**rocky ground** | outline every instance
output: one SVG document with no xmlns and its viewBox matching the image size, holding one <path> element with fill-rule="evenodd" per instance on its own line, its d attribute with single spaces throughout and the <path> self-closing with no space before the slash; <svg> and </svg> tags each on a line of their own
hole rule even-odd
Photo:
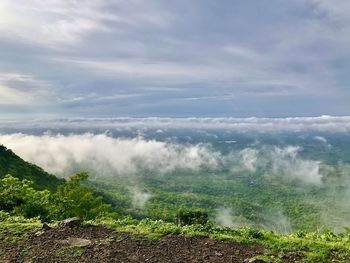
<svg viewBox="0 0 350 263">
<path fill-rule="evenodd" d="M 139 235 L 134 235 L 123 233 L 118 233 L 101 226 L 88 226 L 86 227 L 62 228 L 46 229 L 32 233 L 26 238 L 10 242 L 10 241 L 0 243 L 0 262 L 41 262 L 45 263 L 52 262 L 162 262 L 244 262 L 265 262 L 255 257 L 264 253 L 264 248 L 259 245 L 251 245 L 239 243 L 231 241 L 223 241 L 197 237 L 187 238 L 180 235 L 172 235 L 166 236 L 160 239 L 153 240 Z M 281 260 L 284 262 L 295 262 L 295 256 L 286 256 Z"/>
</svg>

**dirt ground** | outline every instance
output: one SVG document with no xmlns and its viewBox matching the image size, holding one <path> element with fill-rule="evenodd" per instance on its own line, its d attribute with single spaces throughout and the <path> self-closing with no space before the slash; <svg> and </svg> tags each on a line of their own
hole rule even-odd
<svg viewBox="0 0 350 263">
<path fill-rule="evenodd" d="M 0 242 L 0 262 L 40 262 L 44 263 L 55 262 L 158 262 L 166 263 L 185 262 L 247 262 L 251 263 L 255 262 L 264 262 L 253 258 L 264 253 L 264 248 L 259 245 L 248 245 L 230 241 L 223 241 L 197 237 L 191 238 L 187 238 L 177 235 L 172 235 L 166 236 L 160 239 L 154 240 L 141 236 L 114 232 L 103 227 L 95 226 L 75 228 L 55 228 L 31 234 L 29 238 L 24 241 L 12 242 Z M 296 258 L 288 257 L 282 258 L 283 262 L 294 262 Z"/>
</svg>

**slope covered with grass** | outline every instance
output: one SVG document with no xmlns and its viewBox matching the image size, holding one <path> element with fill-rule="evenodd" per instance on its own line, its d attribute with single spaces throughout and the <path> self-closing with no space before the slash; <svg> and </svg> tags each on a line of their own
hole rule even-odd
<svg viewBox="0 0 350 263">
<path fill-rule="evenodd" d="M 71 228 L 59 228 L 56 223 L 49 224 L 51 228 L 42 229 L 42 223 L 34 219 L 26 219 L 20 216 L 12 217 L 5 213 L 0 213 L 0 260 L 12 262 L 133 262 L 273 262 L 349 262 L 350 255 L 349 230 L 337 235 L 329 231 L 314 233 L 297 232 L 289 235 L 281 235 L 246 227 L 240 228 L 220 227 L 210 224 L 181 226 L 171 223 L 146 219 L 139 221 L 128 217 L 119 219 L 103 218 L 87 221 L 81 227 Z"/>
</svg>

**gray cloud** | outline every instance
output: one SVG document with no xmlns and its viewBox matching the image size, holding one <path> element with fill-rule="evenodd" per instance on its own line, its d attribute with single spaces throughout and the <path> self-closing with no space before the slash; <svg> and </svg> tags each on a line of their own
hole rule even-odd
<svg viewBox="0 0 350 263">
<path fill-rule="evenodd" d="M 22 121 L 6 120 L 0 121 L 0 130 L 26 131 L 37 130 L 53 130 L 68 129 L 73 131 L 84 129 L 92 130 L 96 129 L 101 130 L 111 130 L 115 129 L 120 130 L 140 129 L 144 128 L 161 129 L 220 129 L 224 129 L 239 132 L 254 132 L 263 133 L 267 132 L 271 133 L 278 132 L 304 132 L 308 131 L 323 132 L 350 132 L 350 117 L 321 116 L 319 117 L 305 117 L 283 118 L 258 118 L 254 117 L 246 118 L 199 118 L 195 117 L 187 118 L 163 118 L 159 117 L 137 118 L 83 118 L 61 119 L 37 119 Z M 320 136 L 314 138 L 320 140 Z"/>
<path fill-rule="evenodd" d="M 346 115 L 350 113 L 348 103 L 350 96 L 348 85 L 350 28 L 348 14 L 349 6 L 346 0 L 337 0 L 336 4 L 321 0 L 300 0 L 287 3 L 277 0 L 254 3 L 239 1 L 226 1 L 218 3 L 197 0 L 169 2 L 154 0 L 145 2 L 138 0 L 113 2 L 104 0 L 86 1 L 47 1 L 43 3 L 37 0 L 15 1 L 3 0 L 0 5 L 0 48 L 5 51 L 1 54 L 0 74 L 8 73 L 31 77 L 45 83 L 50 83 L 50 95 L 43 100 L 36 100 L 37 115 L 55 114 L 59 116 L 160 116 L 247 116 Z M 6 111 L 18 114 L 20 100 L 8 99 Z M 16 90 L 24 90 L 27 84 L 18 81 L 13 92 L 16 97 L 24 94 L 16 94 Z M 43 91 L 40 86 L 30 90 L 34 93 Z M 2 95 L 9 92 L 2 87 Z M 109 103 L 100 103 L 109 97 Z M 119 96 L 125 96 L 121 104 Z"/>
</svg>

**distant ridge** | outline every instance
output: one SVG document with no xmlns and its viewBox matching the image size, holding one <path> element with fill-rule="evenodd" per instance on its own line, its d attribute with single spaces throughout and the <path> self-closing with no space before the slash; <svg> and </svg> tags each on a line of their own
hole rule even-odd
<svg viewBox="0 0 350 263">
<path fill-rule="evenodd" d="M 48 173 L 41 168 L 33 164 L 27 162 L 22 159 L 18 156 L 11 150 L 0 144 L 0 178 L 2 178 L 8 174 L 9 174 L 22 180 L 25 179 L 30 180 L 34 182 L 34 188 L 38 190 L 42 190 L 47 189 L 51 191 L 55 191 L 60 184 L 64 182 L 64 179 L 60 179 L 55 176 Z"/>
</svg>

